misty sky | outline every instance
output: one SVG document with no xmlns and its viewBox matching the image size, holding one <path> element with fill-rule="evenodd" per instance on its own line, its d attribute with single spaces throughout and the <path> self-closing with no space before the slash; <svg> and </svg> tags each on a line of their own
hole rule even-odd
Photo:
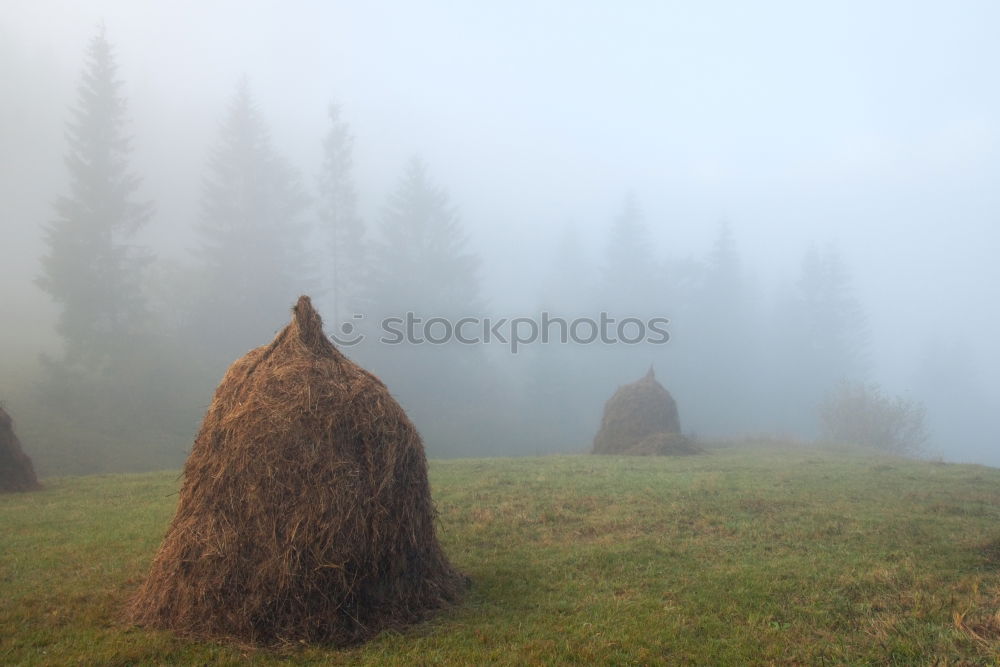
<svg viewBox="0 0 1000 667">
<path fill-rule="evenodd" d="M 871 320 L 877 376 L 890 385 L 904 386 L 918 349 L 936 336 L 971 350 L 986 380 L 999 374 L 1000 220 L 1000 2 L 921 2 L 201 2 L 4 0 L 0 8 L 0 120 L 3 297 L 30 327 L 47 321 L 32 304 L 46 300 L 32 285 L 41 246 L 40 227 L 65 184 L 63 128 L 87 43 L 103 20 L 116 53 L 130 106 L 137 170 L 144 174 L 144 192 L 159 209 L 145 240 L 180 257 L 189 245 L 207 153 L 238 78 L 246 74 L 277 146 L 313 184 L 329 101 L 337 100 L 352 126 L 363 213 L 372 221 L 410 154 L 421 153 L 437 182 L 446 187 L 485 262 L 484 277 L 495 308 L 503 313 L 536 305 L 532 289 L 566 224 L 578 225 L 595 258 L 627 191 L 634 191 L 661 256 L 703 256 L 723 219 L 731 221 L 741 252 L 764 295 L 793 280 L 808 244 L 838 244 Z"/>
</svg>

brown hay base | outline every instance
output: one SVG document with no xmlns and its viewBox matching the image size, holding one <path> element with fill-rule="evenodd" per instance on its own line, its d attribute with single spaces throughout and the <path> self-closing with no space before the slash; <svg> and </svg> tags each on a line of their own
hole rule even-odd
<svg viewBox="0 0 1000 667">
<path fill-rule="evenodd" d="M 625 455 L 648 456 L 679 456 L 699 454 L 705 452 L 695 441 L 679 433 L 657 433 L 649 436 L 632 446 L 618 453 Z"/>
<path fill-rule="evenodd" d="M 23 451 L 20 443 L 14 432 L 12 419 L 2 406 L 0 406 L 0 492 L 23 492 L 35 490 L 40 488 L 31 460 Z"/>
<path fill-rule="evenodd" d="M 437 540 L 424 451 L 419 434 L 381 381 L 343 356 L 323 334 L 322 323 L 307 297 L 300 297 L 291 323 L 268 346 L 257 348 L 233 364 L 218 387 L 185 466 L 178 509 L 144 584 L 131 601 L 126 614 L 133 623 L 198 636 L 228 637 L 259 644 L 301 641 L 346 645 L 364 641 L 386 628 L 398 628 L 425 618 L 431 611 L 458 600 L 468 581 L 450 565 Z"/>
</svg>

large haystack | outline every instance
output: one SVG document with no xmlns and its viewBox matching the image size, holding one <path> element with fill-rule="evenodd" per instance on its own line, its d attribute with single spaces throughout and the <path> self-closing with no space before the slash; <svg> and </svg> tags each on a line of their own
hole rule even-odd
<svg viewBox="0 0 1000 667">
<path fill-rule="evenodd" d="M 0 406 L 0 492 L 18 492 L 34 490 L 40 488 L 31 460 L 23 451 L 19 441 L 14 432 L 12 419 L 2 406 Z"/>
<path fill-rule="evenodd" d="M 293 309 L 293 321 L 268 345 L 253 350 L 231 366 L 216 392 L 187 461 L 177 511 L 146 580 L 129 605 L 128 616 L 134 623 L 199 636 L 223 636 L 262 644 L 301 640 L 345 645 L 369 638 L 381 630 L 408 624 L 457 599 L 466 581 L 449 563 L 437 541 L 423 446 L 418 432 L 380 380 L 344 357 L 324 335 L 321 319 L 304 295 Z"/>
<path fill-rule="evenodd" d="M 601 426 L 594 440 L 593 454 L 681 454 L 696 451 L 694 445 L 680 434 L 680 423 L 675 401 L 666 389 L 656 381 L 652 366 L 648 373 L 636 382 L 620 387 L 606 403 Z"/>
</svg>

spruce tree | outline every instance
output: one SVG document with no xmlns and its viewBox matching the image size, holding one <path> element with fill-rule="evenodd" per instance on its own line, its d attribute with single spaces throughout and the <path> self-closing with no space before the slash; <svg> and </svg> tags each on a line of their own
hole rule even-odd
<svg viewBox="0 0 1000 667">
<path fill-rule="evenodd" d="M 829 246 L 823 252 L 814 247 L 808 249 L 802 264 L 802 270 L 797 286 L 797 297 L 794 304 L 801 352 L 808 357 L 808 364 L 818 379 L 830 385 L 823 390 L 830 389 L 835 382 L 843 379 L 860 380 L 865 378 L 868 365 L 867 351 L 870 336 L 865 311 L 853 293 L 849 275 L 842 259 L 835 247 Z"/>
<path fill-rule="evenodd" d="M 42 272 L 36 282 L 60 307 L 56 329 L 65 342 L 65 364 L 90 369 L 104 366 L 142 331 L 147 314 L 141 286 L 142 270 L 149 258 L 130 241 L 152 215 L 152 204 L 135 196 L 141 180 L 130 168 L 131 140 L 126 131 L 127 107 L 112 48 L 102 26 L 87 48 L 85 66 L 77 91 L 77 102 L 67 126 L 68 151 L 65 162 L 70 176 L 70 192 L 56 200 L 56 217 L 45 228 L 46 253 L 42 258 Z"/>
<path fill-rule="evenodd" d="M 821 399 L 843 381 L 863 381 L 867 379 L 867 355 L 869 332 L 865 311 L 853 293 L 849 276 L 838 252 L 831 246 L 824 251 L 812 246 L 805 254 L 792 297 L 785 303 L 776 321 L 779 328 L 774 334 L 773 352 L 775 359 L 773 378 L 781 383 L 772 392 L 786 397 L 785 404 L 775 409 L 786 420 L 786 424 L 805 436 L 816 436 L 818 409 Z"/>
<path fill-rule="evenodd" d="M 612 222 L 606 246 L 599 303 L 591 317 L 598 318 L 603 311 L 616 322 L 601 326 L 601 336 L 582 351 L 587 356 L 591 386 L 607 388 L 623 384 L 631 378 L 648 370 L 650 364 L 659 361 L 667 350 L 663 345 L 655 346 L 647 345 L 641 330 L 636 328 L 634 320 L 645 322 L 654 317 L 667 317 L 665 292 L 658 263 L 651 248 L 650 235 L 635 197 L 628 193 L 619 213 Z M 626 328 L 620 328 L 627 319 L 634 323 Z M 606 345 L 600 341 L 605 338 L 614 344 Z M 630 339 L 632 343 L 625 343 L 623 339 Z"/>
<path fill-rule="evenodd" d="M 729 223 L 724 221 L 719 224 L 718 233 L 704 264 L 703 271 L 689 308 L 681 316 L 677 324 L 679 355 L 692 401 L 688 410 L 693 423 L 710 424 L 713 433 L 735 434 L 746 430 L 754 420 L 753 401 L 759 386 L 752 373 L 756 342 L 748 308 L 748 291 L 736 241 Z"/>
<path fill-rule="evenodd" d="M 511 364 L 520 364 L 524 374 L 524 389 L 519 394 L 519 411 L 523 416 L 518 425 L 523 432 L 516 434 L 516 440 L 533 444 L 535 452 L 548 452 L 576 446 L 592 437 L 596 425 L 593 420 L 581 419 L 581 414 L 599 415 L 605 398 L 606 388 L 603 382 L 591 380 L 596 370 L 593 363 L 578 363 L 587 357 L 587 352 L 569 340 L 569 327 L 576 318 L 595 316 L 595 290 L 599 284 L 593 264 L 585 254 L 578 230 L 574 224 L 567 224 L 554 246 L 540 283 L 539 311 L 549 314 L 547 330 L 543 339 L 525 349 Z"/>
<path fill-rule="evenodd" d="M 102 27 L 90 42 L 71 117 L 67 125 L 69 192 L 56 201 L 56 216 L 45 228 L 46 250 L 37 282 L 60 307 L 55 328 L 65 342 L 63 355 L 46 361 L 39 385 L 38 405 L 46 406 L 43 461 L 54 470 L 74 474 L 116 470 L 135 470 L 176 466 L 182 461 L 188 425 L 173 418 L 177 393 L 168 376 L 175 367 L 164 355 L 165 346 L 144 291 L 150 254 L 135 245 L 135 234 L 151 218 L 153 207 L 137 195 L 141 180 L 129 166 L 132 149 L 127 130 L 127 108 L 113 50 Z"/>
<path fill-rule="evenodd" d="M 381 242 L 374 245 L 369 297 L 376 312 L 403 316 L 408 310 L 424 316 L 452 317 L 478 314 L 482 309 L 478 278 L 479 259 L 467 249 L 468 241 L 455 210 L 450 203 L 446 192 L 431 181 L 425 163 L 415 156 L 408 163 L 396 189 L 390 196 L 381 221 Z"/>
<path fill-rule="evenodd" d="M 339 323 L 352 312 L 361 310 L 360 291 L 365 282 L 367 262 L 363 223 L 357 212 L 357 193 L 352 176 L 354 138 L 347 123 L 342 118 L 339 106 L 333 104 L 328 111 L 330 125 L 323 143 L 323 163 L 318 179 L 319 201 L 319 217 L 322 230 L 329 243 L 329 250 L 324 262 L 331 304 L 329 319 L 330 323 Z"/>
<path fill-rule="evenodd" d="M 198 300 L 194 321 L 196 338 L 212 363 L 223 365 L 271 335 L 284 319 L 283 314 L 300 293 L 308 293 L 314 285 L 304 246 L 306 228 L 301 218 L 308 201 L 299 176 L 274 150 L 268 130 L 253 99 L 248 84 L 244 79 L 238 86 L 220 130 L 220 136 L 212 154 L 204 186 L 201 219 L 197 229 L 200 237 L 198 256 L 201 264 L 203 289 Z"/>
<path fill-rule="evenodd" d="M 454 324 L 461 317 L 483 315 L 479 288 L 478 259 L 468 248 L 468 241 L 456 212 L 444 190 L 431 181 L 424 163 L 415 157 L 407 165 L 395 191 L 390 196 L 382 216 L 379 242 L 373 244 L 370 278 L 366 295 L 372 309 L 371 325 L 385 317 L 405 318 L 410 312 L 423 321 L 413 329 L 422 338 L 429 318 L 442 318 Z M 480 345 L 464 346 L 453 341 L 448 345 L 424 343 L 410 345 L 406 339 L 391 345 L 380 340 L 380 332 L 376 330 L 361 354 L 371 353 L 371 365 L 401 399 L 414 421 L 419 424 L 434 455 L 482 453 L 494 443 L 486 433 L 498 433 L 493 407 L 499 403 L 495 374 L 490 369 Z M 441 337 L 445 330 L 440 322 L 430 333 Z M 465 335 L 476 334 L 472 328 Z"/>
<path fill-rule="evenodd" d="M 619 317 L 640 316 L 655 310 L 660 292 L 656 287 L 657 279 L 656 263 L 650 245 L 649 234 L 635 197 L 630 193 L 626 197 L 621 211 L 612 224 L 606 248 L 604 270 L 604 309 L 615 312 Z"/>
<path fill-rule="evenodd" d="M 591 261 L 586 257 L 578 229 L 573 223 L 569 223 L 564 228 L 553 250 L 545 272 L 541 277 L 539 301 L 539 306 L 554 315 L 563 317 L 592 314 L 595 290 L 598 286 L 594 268 Z"/>
</svg>

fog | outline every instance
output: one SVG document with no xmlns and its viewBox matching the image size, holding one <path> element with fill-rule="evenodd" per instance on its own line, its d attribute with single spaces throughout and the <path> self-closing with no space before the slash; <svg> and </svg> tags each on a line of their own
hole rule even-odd
<svg viewBox="0 0 1000 667">
<path fill-rule="evenodd" d="M 996 84 L 1000 6 L 992 2 L 706 2 L 308 3 L 13 0 L 0 8 L 0 392 L 42 474 L 179 466 L 225 366 L 282 327 L 297 293 L 312 293 L 331 334 L 344 322 L 357 322 L 366 340 L 344 350 L 384 379 L 422 430 L 431 457 L 519 455 L 587 450 L 600 419 L 602 402 L 620 385 L 640 377 L 650 365 L 677 400 L 684 430 L 706 438 L 778 436 L 812 441 L 818 435 L 816 404 L 840 380 L 867 381 L 926 407 L 927 455 L 1000 466 L 1000 428 L 997 424 L 1000 322 L 1000 89 Z M 130 171 L 142 179 L 132 198 L 153 204 L 150 220 L 120 241 L 146 258 L 132 275 L 142 318 L 130 335 L 113 328 L 102 343 L 87 343 L 76 328 L 59 328 L 67 307 L 39 285 L 57 201 L 75 190 L 67 161 L 88 49 L 103 25 L 118 70 Z M 505 344 L 391 345 L 377 341 L 380 320 L 413 311 L 428 318 L 538 318 L 543 310 L 563 318 L 669 318 L 670 341 L 664 344 L 525 344 L 516 354 Z M 282 166 L 258 193 L 261 235 L 227 256 L 224 231 L 243 219 L 223 220 L 226 127 L 233 128 L 242 90 Z M 330 104 L 336 104 L 350 160 L 341 165 L 348 207 L 323 177 Z M 354 223 L 363 233 L 335 263 L 330 228 Z M 412 211 L 440 204 L 441 222 L 425 229 Z M 98 356 L 85 364 L 71 359 L 75 346 Z"/>
</svg>

